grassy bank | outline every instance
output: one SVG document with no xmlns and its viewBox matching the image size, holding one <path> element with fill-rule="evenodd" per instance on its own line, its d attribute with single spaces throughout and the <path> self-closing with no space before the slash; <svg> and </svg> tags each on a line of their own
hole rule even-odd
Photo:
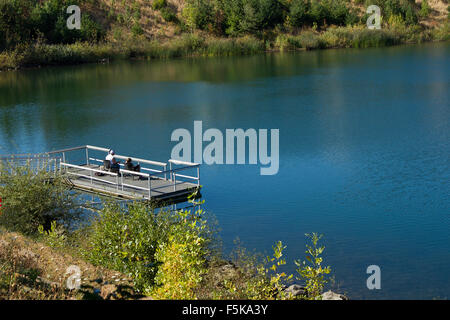
<svg viewBox="0 0 450 320">
<path fill-rule="evenodd" d="M 18 46 L 14 49 L 0 53 L 0 70 L 8 70 L 29 67 L 104 62 L 133 59 L 144 59 L 148 60 L 200 56 L 215 56 L 248 55 L 270 51 L 308 50 L 336 48 L 359 48 L 380 47 L 412 43 L 420 43 L 434 41 L 448 41 L 450 33 L 448 23 L 440 28 L 434 29 L 425 29 L 418 26 L 385 29 L 379 30 L 370 30 L 363 27 L 334 27 L 322 32 L 308 30 L 295 35 L 291 34 L 271 34 L 269 39 L 261 39 L 251 36 L 235 38 L 214 38 L 200 33 L 196 34 L 185 34 L 165 42 L 142 40 L 119 44 L 115 43 L 95 43 L 79 42 L 72 44 L 35 44 Z"/>
<path fill-rule="evenodd" d="M 252 37 L 245 37 L 233 39 L 206 38 L 196 34 L 187 34 L 163 43 L 156 41 L 132 41 L 120 44 L 108 43 L 100 43 L 96 44 L 79 42 L 74 44 L 61 45 L 37 44 L 20 46 L 12 50 L 0 53 L 0 69 L 15 69 L 23 67 L 103 62 L 118 60 L 137 59 L 161 59 L 196 56 L 217 56 L 253 54 L 264 51 L 264 42 Z"/>
<path fill-rule="evenodd" d="M 179 57 L 245 55 L 273 51 L 325 49 L 330 48 L 364 48 L 433 41 L 445 41 L 449 40 L 448 6 L 445 1 L 435 1 L 389 0 L 364 1 L 360 0 L 206 0 L 191 1 L 154 0 L 150 3 L 137 0 L 123 2 L 100 0 L 47 0 L 37 3 L 31 0 L 1 0 L 0 5 L 0 70 L 8 70 L 26 67 L 102 62 L 131 59 L 163 59 Z M 81 30 L 68 30 L 65 26 L 65 7 L 70 4 L 78 4 L 83 12 Z M 367 15 L 365 11 L 368 4 L 378 4 L 382 11 L 382 30 L 369 30 L 366 25 Z"/>
</svg>

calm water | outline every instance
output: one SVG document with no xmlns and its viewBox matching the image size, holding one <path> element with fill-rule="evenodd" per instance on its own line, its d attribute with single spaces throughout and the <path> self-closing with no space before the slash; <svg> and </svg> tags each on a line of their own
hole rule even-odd
<svg viewBox="0 0 450 320">
<path fill-rule="evenodd" d="M 114 147 L 117 152 L 164 161 L 168 159 L 175 143 L 170 142 L 171 132 L 177 128 L 193 129 L 193 120 L 202 120 L 204 128 L 257 128 L 280 128 L 280 170 L 276 176 L 261 176 L 256 165 L 204 165 L 201 170 L 203 191 L 207 209 L 217 216 L 226 250 L 231 249 L 237 236 L 247 248 L 269 253 L 274 242 L 281 239 L 287 246 L 288 271 L 294 272 L 294 258 L 304 257 L 305 233 L 316 231 L 325 235 L 325 263 L 331 266 L 338 288 L 353 298 L 450 298 L 450 160 L 450 44 L 429 45 L 360 50 L 339 50 L 229 58 L 126 63 L 31 70 L 0 74 L 0 153 L 39 152 L 85 144 Z M 369 291 L 366 287 L 366 268 L 373 264 L 379 265 L 382 273 L 381 290 Z"/>
</svg>

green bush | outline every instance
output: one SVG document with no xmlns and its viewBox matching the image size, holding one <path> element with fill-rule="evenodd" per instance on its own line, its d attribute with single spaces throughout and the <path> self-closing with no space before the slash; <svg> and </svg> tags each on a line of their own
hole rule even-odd
<svg viewBox="0 0 450 320">
<path fill-rule="evenodd" d="M 366 0 L 366 6 L 373 4 L 378 5 L 381 9 L 384 20 L 387 21 L 393 15 L 397 15 L 401 16 L 408 26 L 409 25 L 416 24 L 418 21 L 417 15 L 415 9 L 415 0 Z"/>
<path fill-rule="evenodd" d="M 448 41 L 450 38 L 450 24 L 449 22 L 445 22 L 444 25 L 438 28 L 432 30 L 432 37 L 434 40 L 441 41 Z"/>
<path fill-rule="evenodd" d="M 259 33 L 265 29 L 272 28 L 277 24 L 282 22 L 283 14 L 281 3 L 277 0 L 230 0 L 221 2 L 221 8 L 224 13 L 226 21 L 226 31 L 228 34 L 235 35 L 243 33 Z"/>
<path fill-rule="evenodd" d="M 152 8 L 155 10 L 159 10 L 167 6 L 167 4 L 166 0 L 153 0 L 152 4 Z"/>
<path fill-rule="evenodd" d="M 41 236 L 42 237 L 44 242 L 52 248 L 58 249 L 63 248 L 66 244 L 66 238 L 65 231 L 62 227 L 57 225 L 56 221 L 52 221 L 51 224 L 50 230 L 46 231 L 45 231 L 43 226 L 41 224 L 38 228 L 38 231 Z"/>
<path fill-rule="evenodd" d="M 98 41 L 104 37 L 104 31 L 99 24 L 92 19 L 87 13 L 82 13 L 81 18 L 81 30 L 69 30 L 66 25 L 68 16 L 66 12 L 66 8 L 71 5 L 80 5 L 80 1 L 68 0 L 48 0 L 34 7 L 32 17 L 33 25 L 46 40 L 50 43 L 73 43 L 77 41 Z"/>
<path fill-rule="evenodd" d="M 283 300 L 290 298 L 283 290 L 286 284 L 294 275 L 288 275 L 283 272 L 279 273 L 279 269 L 287 263 L 283 258 L 283 252 L 286 247 L 279 241 L 272 247 L 274 254 L 271 256 L 266 257 L 264 263 L 258 265 L 254 270 L 255 274 L 247 280 L 247 282 L 243 288 L 244 290 L 244 295 L 247 299 L 258 300 L 270 300 L 274 299 Z M 230 290 L 234 291 L 236 287 L 230 286 Z"/>
<path fill-rule="evenodd" d="M 6 164 L 3 162 L 0 168 L 0 196 L 3 200 L 3 204 L 0 219 L 0 224 L 6 227 L 8 230 L 20 232 L 27 235 L 34 235 L 38 233 L 38 228 L 41 224 L 45 230 L 50 230 L 52 221 L 56 221 L 63 226 L 67 227 L 79 216 L 81 212 L 74 194 L 68 190 L 61 176 L 56 174 L 50 173 L 44 170 L 35 171 L 31 166 L 27 165 L 20 166 L 12 164 Z"/>
<path fill-rule="evenodd" d="M 421 4 L 420 15 L 423 18 L 427 17 L 429 15 L 430 11 L 430 7 L 427 0 L 422 0 Z"/>
<path fill-rule="evenodd" d="M 293 26 L 300 27 L 304 25 L 309 24 L 310 20 L 309 9 L 310 11 L 310 2 L 306 0 L 294 0 L 290 3 L 289 12 L 289 22 L 291 26 Z"/>
<path fill-rule="evenodd" d="M 2 50 L 16 46 L 17 44 L 27 42 L 31 40 L 35 34 L 32 24 L 31 17 L 32 6 L 33 2 L 30 0 L 0 0 L 0 50 Z"/>
<path fill-rule="evenodd" d="M 142 35 L 144 32 L 142 28 L 139 23 L 134 23 L 132 28 L 131 31 L 134 36 Z"/>
<path fill-rule="evenodd" d="M 186 3 L 182 13 L 182 15 L 185 21 L 186 25 L 192 29 L 196 29 L 196 28 L 204 30 L 210 25 L 214 23 L 213 17 L 213 13 L 214 7 L 213 3 L 209 0 L 186 0 Z"/>
<path fill-rule="evenodd" d="M 276 0 L 245 0 L 243 9 L 244 15 L 241 21 L 241 28 L 243 32 L 254 33 L 274 26 L 282 21 L 282 12 L 281 3 Z"/>
<path fill-rule="evenodd" d="M 81 18 L 81 28 L 79 31 L 79 35 L 72 39 L 71 43 L 82 41 L 87 41 L 97 43 L 104 39 L 106 33 L 103 27 L 96 21 L 92 17 L 87 14 L 83 14 Z"/>
<path fill-rule="evenodd" d="M 356 15 L 352 13 L 344 0 L 324 0 L 320 1 L 314 0 L 311 3 L 311 12 L 310 14 L 312 22 L 316 22 L 320 26 L 325 24 L 330 25 L 344 25 L 354 23 L 357 19 Z"/>
<path fill-rule="evenodd" d="M 91 233 L 88 240 L 90 244 L 85 253 L 85 255 L 92 263 L 106 267 L 126 274 L 133 279 L 138 290 L 142 291 L 152 286 L 154 282 L 154 278 L 158 269 L 157 261 L 155 259 L 155 253 L 159 243 L 167 241 L 168 232 L 172 223 L 170 215 L 166 212 L 162 211 L 157 215 L 143 203 L 139 202 L 129 204 L 127 207 L 121 206 L 117 203 L 110 202 L 106 204 L 99 214 L 94 220 L 91 229 Z"/>
<path fill-rule="evenodd" d="M 255 299 L 260 300 L 288 300 L 294 298 L 284 290 L 294 277 L 292 274 L 287 274 L 281 270 L 286 266 L 286 261 L 283 257 L 283 253 L 286 248 L 280 240 L 272 247 L 273 251 L 272 256 L 268 256 L 261 260 L 260 254 L 249 254 L 246 249 L 239 246 L 235 249 L 234 258 L 231 264 L 233 272 L 217 272 L 217 268 L 211 267 L 203 283 L 204 291 L 209 291 L 209 295 L 202 294 L 207 299 L 228 299 L 251 300 Z M 302 296 L 298 296 L 294 299 L 320 299 L 325 285 L 327 281 L 326 277 L 331 271 L 330 267 L 322 267 L 323 258 L 321 256 L 325 247 L 317 245 L 322 236 L 315 233 L 306 235 L 311 241 L 311 245 L 306 244 L 306 261 L 294 261 L 298 268 L 296 270 L 298 274 L 297 279 L 305 286 L 306 294 Z"/>
<path fill-rule="evenodd" d="M 353 24 L 359 21 L 358 15 L 351 10 L 346 1 L 342 0 L 326 0 L 320 1 L 314 0 L 312 1 L 308 0 L 291 0 L 289 7 L 289 11 L 287 20 L 291 26 L 297 27 L 310 26 L 314 24 L 318 26 L 329 25 L 336 25 L 340 26 Z"/>
<path fill-rule="evenodd" d="M 178 20 L 176 14 L 173 9 L 168 7 L 165 7 L 161 9 L 161 15 L 166 22 L 177 22 Z"/>
<path fill-rule="evenodd" d="M 68 30 L 66 23 L 69 16 L 66 12 L 67 7 L 71 5 L 80 5 L 81 0 L 49 0 L 38 2 L 30 0 L 0 0 L 0 50 L 9 49 L 13 48 L 17 45 L 32 42 L 38 39 L 53 44 L 66 43 L 73 43 L 77 41 L 88 41 L 95 42 L 104 38 L 105 32 L 99 23 L 95 22 L 93 18 L 86 13 L 81 14 L 81 30 Z"/>
<path fill-rule="evenodd" d="M 208 247 L 208 240 L 205 236 L 206 225 L 206 221 L 203 217 L 204 213 L 202 209 L 198 209 L 193 212 L 186 210 L 177 211 L 175 215 L 176 221 L 169 230 L 167 241 L 160 241 L 155 254 L 155 259 L 161 264 L 158 269 L 155 279 L 155 287 L 148 293 L 157 299 L 196 299 L 196 290 L 207 271 L 206 259 L 209 252 Z"/>
<path fill-rule="evenodd" d="M 295 261 L 295 264 L 298 266 L 297 271 L 300 276 L 301 277 L 296 279 L 307 282 L 305 287 L 307 291 L 309 299 L 319 299 L 323 291 L 326 281 L 325 276 L 331 272 L 330 267 L 322 267 L 323 258 L 321 256 L 325 248 L 324 246 L 318 246 L 318 242 L 323 236 L 316 233 L 306 234 L 307 237 L 310 238 L 312 245 L 307 245 L 306 256 L 307 261 Z"/>
</svg>

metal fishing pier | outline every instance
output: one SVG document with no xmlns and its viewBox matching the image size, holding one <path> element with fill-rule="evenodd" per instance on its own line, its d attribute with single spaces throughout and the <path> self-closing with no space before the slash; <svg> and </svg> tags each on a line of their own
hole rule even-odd
<svg viewBox="0 0 450 320">
<path fill-rule="evenodd" d="M 30 162 L 31 160 L 36 168 L 44 168 L 50 171 L 60 172 L 65 178 L 66 182 L 73 188 L 100 195 L 133 200 L 147 200 L 152 202 L 171 203 L 186 201 L 188 196 L 200 189 L 200 164 L 185 162 L 171 159 L 166 162 L 161 162 L 124 155 L 113 155 L 118 160 L 124 160 L 131 158 L 134 164 L 140 164 L 140 172 L 126 170 L 121 162 L 120 172 L 111 172 L 103 169 L 104 159 L 110 149 L 88 145 L 77 147 L 53 151 L 35 155 L 26 155 L 10 156 L 6 158 Z"/>
</svg>

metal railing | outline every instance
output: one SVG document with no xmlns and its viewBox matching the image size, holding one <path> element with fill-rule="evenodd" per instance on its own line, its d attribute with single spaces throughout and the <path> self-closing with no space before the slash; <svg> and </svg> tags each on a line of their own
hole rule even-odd
<svg viewBox="0 0 450 320">
<path fill-rule="evenodd" d="M 150 199 L 162 188 L 173 187 L 173 192 L 177 191 L 177 185 L 185 183 L 190 183 L 198 187 L 200 186 L 200 165 L 195 163 L 186 162 L 170 159 L 167 163 L 121 155 L 114 155 L 115 158 L 122 159 L 126 159 L 130 158 L 134 161 L 138 162 L 140 166 L 140 170 L 145 172 L 130 171 L 122 168 L 123 163 L 118 173 L 107 171 L 102 168 L 103 160 L 97 158 L 90 155 L 89 151 L 94 151 L 109 152 L 109 149 L 87 145 L 78 147 L 59 150 L 48 152 L 47 155 L 61 154 L 59 165 L 59 169 L 64 173 L 70 176 L 78 176 L 89 180 L 91 185 L 98 183 L 104 183 L 113 187 L 118 193 L 128 191 L 125 189 L 139 190 L 141 195 Z M 85 164 L 74 164 L 67 161 L 67 153 L 85 149 Z M 152 185 L 152 180 L 157 179 L 167 181 L 157 186 Z M 144 187 L 144 183 L 132 183 L 137 176 L 139 180 L 146 179 L 148 183 Z M 197 175 L 180 174 L 181 171 L 195 170 Z M 151 165 L 153 168 L 147 166 L 145 167 L 141 164 Z M 131 182 L 126 177 L 132 177 Z"/>
<path fill-rule="evenodd" d="M 62 158 L 58 157 L 51 156 L 45 153 L 44 154 L 40 153 L 41 154 L 15 154 L 4 156 L 0 156 L 0 165 L 5 166 L 6 164 L 6 169 L 11 171 L 14 167 L 21 166 L 26 166 L 34 172 L 37 172 L 41 170 L 46 170 L 47 172 L 51 172 L 56 173 L 59 168 L 59 164 Z"/>
<path fill-rule="evenodd" d="M 173 181 L 174 191 L 176 191 L 177 179 L 177 177 L 192 180 L 196 183 L 198 188 L 200 185 L 200 164 L 171 159 L 170 158 L 169 163 L 170 180 Z M 185 175 L 177 173 L 177 172 L 189 170 L 190 169 L 196 169 L 197 176 L 193 176 Z M 173 165 L 182 165 L 185 167 L 177 168 L 172 168 Z M 186 182 L 184 181 L 182 180 L 182 182 Z"/>
</svg>

